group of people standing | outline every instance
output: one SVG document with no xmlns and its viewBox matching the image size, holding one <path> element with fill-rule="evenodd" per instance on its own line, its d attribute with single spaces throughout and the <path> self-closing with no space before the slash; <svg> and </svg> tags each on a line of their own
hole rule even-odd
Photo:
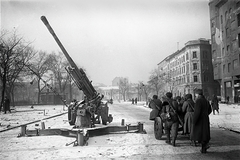
<svg viewBox="0 0 240 160">
<path fill-rule="evenodd" d="M 150 101 L 149 106 L 152 110 L 150 113 L 150 120 L 155 120 L 156 117 L 161 117 L 163 122 L 163 126 L 167 138 L 165 143 L 175 146 L 180 124 L 182 126 L 184 135 L 189 135 L 192 145 L 193 143 L 196 147 L 198 142 L 202 145 L 201 153 L 205 153 L 209 147 L 210 135 L 210 126 L 209 115 L 212 111 L 211 106 L 208 100 L 204 97 L 202 89 L 197 89 L 195 93 L 196 98 L 194 102 L 192 94 L 188 94 L 182 99 L 181 97 L 177 97 L 173 99 L 172 94 L 173 93 L 167 92 L 164 97 L 160 100 L 157 95 L 154 95 L 152 100 Z"/>
<path fill-rule="evenodd" d="M 137 98 L 133 99 L 135 98 L 132 98 L 132 104 L 137 104 L 138 99 Z"/>
</svg>

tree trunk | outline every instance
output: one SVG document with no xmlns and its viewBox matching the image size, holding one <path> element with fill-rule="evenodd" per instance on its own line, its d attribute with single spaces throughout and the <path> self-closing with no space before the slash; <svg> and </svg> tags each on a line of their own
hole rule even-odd
<svg viewBox="0 0 240 160">
<path fill-rule="evenodd" d="M 10 91 L 12 92 L 10 92 L 11 96 L 11 100 L 10 98 L 11 101 L 10 102 L 13 107 L 15 107 L 15 103 L 14 92 L 14 86 L 12 86 Z"/>
<path fill-rule="evenodd" d="M 4 100 L 6 87 L 6 69 L 4 69 L 3 78 L 3 82 L 2 95 L 2 99 L 0 108 L 0 112 L 2 109 L 4 104 Z"/>
<path fill-rule="evenodd" d="M 40 104 L 40 96 L 41 92 L 40 83 L 40 79 L 38 79 L 37 83 L 38 81 L 38 97 L 37 104 Z"/>
</svg>

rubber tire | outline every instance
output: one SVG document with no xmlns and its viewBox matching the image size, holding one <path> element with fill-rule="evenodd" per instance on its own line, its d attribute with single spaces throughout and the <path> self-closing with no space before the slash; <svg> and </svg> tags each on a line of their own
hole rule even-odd
<svg viewBox="0 0 240 160">
<path fill-rule="evenodd" d="M 109 109 L 107 105 L 103 106 L 102 105 L 101 113 L 101 117 L 102 123 L 103 125 L 107 125 L 108 119 L 108 109 Z"/>
<path fill-rule="evenodd" d="M 68 120 L 70 125 L 75 125 L 76 117 L 76 113 L 71 111 L 73 110 L 70 108 L 68 108 Z"/>
<path fill-rule="evenodd" d="M 162 119 L 160 117 L 156 117 L 154 123 L 154 134 L 156 139 L 159 140 L 160 140 L 163 134 L 163 126 Z"/>
</svg>

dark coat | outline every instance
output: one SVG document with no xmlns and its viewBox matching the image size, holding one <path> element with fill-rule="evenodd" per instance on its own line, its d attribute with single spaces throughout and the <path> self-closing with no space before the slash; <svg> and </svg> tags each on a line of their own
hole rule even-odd
<svg viewBox="0 0 240 160">
<path fill-rule="evenodd" d="M 189 137 L 193 140 L 203 142 L 209 142 L 210 138 L 210 127 L 209 114 L 210 114 L 212 110 L 211 109 L 211 105 L 210 107 L 209 101 L 207 101 L 203 95 L 199 95 L 196 100 L 194 108 L 193 123 L 193 130 L 192 137 Z"/>
<path fill-rule="evenodd" d="M 180 107 L 177 102 L 177 101 L 174 100 L 169 98 L 166 98 L 163 102 L 162 106 L 163 104 L 162 112 L 165 113 L 170 113 L 171 117 L 171 120 L 170 121 L 174 122 L 178 122 L 178 115 L 180 111 L 181 108 Z M 171 103 L 171 105 L 168 104 Z"/>
<path fill-rule="evenodd" d="M 149 119 L 151 120 L 155 120 L 156 117 L 158 117 L 160 112 L 161 112 L 162 108 L 162 103 L 160 99 L 155 99 L 151 100 L 149 104 L 149 108 L 153 109 L 152 110 L 150 113 L 150 115 Z"/>
<path fill-rule="evenodd" d="M 184 114 L 185 112 L 184 120 L 184 124 L 183 129 L 185 134 L 189 133 L 192 134 L 192 126 L 193 122 L 194 106 L 195 104 L 192 99 L 187 99 L 189 100 L 186 100 L 183 104 L 182 110 Z"/>
<path fill-rule="evenodd" d="M 217 96 L 214 96 L 211 101 L 212 109 L 213 110 L 218 110 L 219 108 L 219 102 L 217 98 Z"/>
</svg>

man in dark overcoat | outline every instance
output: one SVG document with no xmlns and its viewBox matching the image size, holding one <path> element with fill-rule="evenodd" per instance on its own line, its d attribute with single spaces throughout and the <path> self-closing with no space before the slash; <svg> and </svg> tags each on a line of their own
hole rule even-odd
<svg viewBox="0 0 240 160">
<path fill-rule="evenodd" d="M 164 124 L 164 128 L 167 138 L 166 143 L 171 144 L 174 146 L 176 146 L 176 139 L 177 139 L 179 123 L 178 116 L 177 114 L 179 113 L 180 109 L 178 104 L 177 101 L 173 100 L 172 98 L 172 94 L 171 92 L 167 92 L 166 95 L 166 97 L 163 102 L 162 107 L 163 105 L 162 112 L 162 113 L 166 113 L 166 114 L 170 115 L 170 118 L 166 120 Z M 171 138 L 170 136 L 171 133 Z M 172 138 L 172 142 L 171 140 Z"/>
<path fill-rule="evenodd" d="M 158 117 L 160 112 L 161 112 L 162 108 L 162 103 L 160 99 L 159 100 L 157 95 L 153 95 L 153 99 L 151 100 L 149 104 L 149 108 L 153 109 L 152 110 L 150 113 L 150 118 L 148 119 L 153 120 L 155 120 L 156 117 Z"/>
<path fill-rule="evenodd" d="M 193 123 L 193 133 L 191 138 L 192 140 L 200 142 L 202 146 L 201 153 L 206 153 L 207 149 L 209 148 L 208 144 L 210 140 L 210 127 L 209 114 L 212 112 L 211 107 L 208 101 L 204 97 L 202 89 L 197 89 L 195 93 L 196 99 L 194 108 Z"/>
</svg>

